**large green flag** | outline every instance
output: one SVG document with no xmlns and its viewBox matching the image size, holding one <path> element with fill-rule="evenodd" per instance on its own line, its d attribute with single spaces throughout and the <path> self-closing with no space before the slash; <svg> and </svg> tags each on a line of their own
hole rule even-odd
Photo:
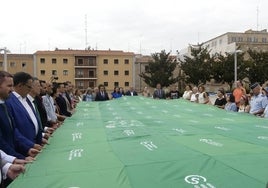
<svg viewBox="0 0 268 188">
<path fill-rule="evenodd" d="M 228 112 L 210 105 L 195 104 L 182 99 L 174 100 L 157 100 L 136 96 L 138 97 L 123 97 L 119 99 L 103 102 L 83 102 L 79 103 L 75 114 L 66 120 L 49 141 L 51 145 L 46 145 L 33 164 L 28 164 L 25 174 L 20 175 L 9 187 L 18 188 L 36 187 L 41 188 L 49 187 L 70 188 L 167 188 L 264 188 L 268 180 L 268 119 L 260 118 L 251 115 L 234 112 Z"/>
</svg>

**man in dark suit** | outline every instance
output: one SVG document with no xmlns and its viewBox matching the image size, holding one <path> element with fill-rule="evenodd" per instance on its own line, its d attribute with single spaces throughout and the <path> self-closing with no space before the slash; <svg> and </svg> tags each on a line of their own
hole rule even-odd
<svg viewBox="0 0 268 188">
<path fill-rule="evenodd" d="M 60 115 L 63 115 L 68 117 L 72 116 L 72 113 L 69 111 L 68 110 L 67 104 L 68 100 L 67 100 L 66 96 L 64 96 L 66 92 L 65 85 L 64 83 L 59 83 L 59 92 L 60 92 L 58 97 L 55 98 L 57 99 L 55 99 L 58 106 L 59 107 Z"/>
<path fill-rule="evenodd" d="M 31 155 L 29 156 L 35 157 L 39 153 L 42 148 L 41 143 L 42 145 L 42 133 L 38 126 L 38 122 L 34 117 L 32 110 L 27 101 L 27 95 L 31 90 L 33 81 L 32 76 L 27 73 L 23 72 L 18 72 L 13 76 L 14 86 L 14 90 L 6 101 L 7 106 L 10 114 L 13 118 L 15 127 L 15 135 L 16 133 L 15 139 L 18 140 L 16 147 L 18 151 L 26 156 Z M 23 142 L 19 142 L 20 138 L 24 140 Z"/>
<path fill-rule="evenodd" d="M 135 89 L 131 86 L 129 90 L 127 91 L 125 95 L 128 96 L 136 96 L 139 94 L 134 90 Z"/>
<path fill-rule="evenodd" d="M 39 97 L 41 89 L 40 82 L 37 77 L 33 77 L 33 81 L 32 88 L 28 95 L 27 96 L 29 106 L 30 106 L 35 118 L 36 118 L 38 125 L 38 129 L 40 129 L 42 133 L 43 138 L 42 139 L 42 143 L 45 144 L 47 143 L 47 139 L 51 136 L 50 135 L 54 130 L 53 128 L 49 128 L 48 126 L 47 115 L 43 105 L 42 100 L 40 100 L 40 97 Z M 46 119 L 42 121 L 42 116 L 43 115 L 39 112 L 45 113 L 46 116 L 44 118 Z M 42 111 L 39 110 L 44 110 L 44 112 Z"/>
<path fill-rule="evenodd" d="M 160 83 L 159 82 L 156 86 L 156 89 L 153 94 L 153 98 L 156 99 L 165 99 L 166 98 L 164 90 L 162 88 Z"/>
<path fill-rule="evenodd" d="M 108 94 L 105 90 L 105 89 L 104 85 L 99 85 L 99 92 L 96 94 L 95 101 L 104 101 L 109 100 L 109 98 Z"/>
<path fill-rule="evenodd" d="M 33 158 L 28 156 L 29 155 L 23 155 L 17 151 L 15 147 L 16 145 L 16 140 L 21 143 L 22 146 L 25 141 L 25 137 L 22 140 L 20 136 L 15 139 L 16 135 L 15 133 L 16 128 L 13 123 L 13 117 L 9 115 L 5 101 L 9 96 L 13 89 L 13 76 L 7 72 L 3 71 L 0 71 L 0 149 L 4 151 L 6 153 L 15 157 L 19 159 L 25 159 L 29 161 L 33 161 Z M 31 153 L 29 150 L 27 153 Z"/>
</svg>

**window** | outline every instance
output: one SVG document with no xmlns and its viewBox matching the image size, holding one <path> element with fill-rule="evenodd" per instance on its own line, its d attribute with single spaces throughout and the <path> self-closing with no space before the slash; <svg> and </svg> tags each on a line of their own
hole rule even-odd
<svg viewBox="0 0 268 188">
<path fill-rule="evenodd" d="M 93 70 L 89 70 L 89 77 L 92 77 L 90 78 L 95 77 L 95 71 Z"/>
<path fill-rule="evenodd" d="M 16 65 L 16 63 L 14 62 L 10 62 L 10 67 L 15 67 Z"/>
<path fill-rule="evenodd" d="M 252 38 L 250 37 L 248 37 L 247 40 L 247 42 L 252 42 Z"/>
<path fill-rule="evenodd" d="M 258 42 L 258 38 L 256 37 L 253 38 L 254 42 Z"/>
<path fill-rule="evenodd" d="M 0 67 L 3 67 L 3 62 L 0 62 Z"/>
<path fill-rule="evenodd" d="M 114 59 L 114 64 L 119 64 L 119 60 L 118 59 Z"/>
<path fill-rule="evenodd" d="M 125 64 L 129 64 L 129 59 L 125 59 L 124 62 Z"/>
<path fill-rule="evenodd" d="M 88 59 L 89 63 L 89 66 L 95 66 L 95 59 L 91 57 L 91 58 Z"/>
<path fill-rule="evenodd" d="M 108 64 L 108 59 L 104 59 L 103 62 L 103 64 Z"/>
<path fill-rule="evenodd" d="M 52 58 L 52 64 L 56 64 L 57 62 L 56 58 Z"/>
<path fill-rule="evenodd" d="M 129 75 L 129 71 L 127 69 L 125 72 L 125 75 Z"/>
<path fill-rule="evenodd" d="M 96 87 L 95 86 L 95 82 L 93 81 L 89 81 L 88 83 L 89 85 L 88 86 L 92 88 Z"/>
<path fill-rule="evenodd" d="M 83 65 L 83 59 L 78 59 L 78 65 Z"/>
<path fill-rule="evenodd" d="M 262 38 L 262 43 L 267 43 L 267 38 Z"/>
<path fill-rule="evenodd" d="M 40 63 L 44 64 L 45 62 L 45 58 L 40 58 Z"/>
<path fill-rule="evenodd" d="M 83 77 L 84 73 L 83 74 L 83 70 L 77 70 L 77 73 L 78 77 Z"/>
<path fill-rule="evenodd" d="M 63 64 L 68 64 L 68 59 L 64 58 L 63 60 Z"/>
<path fill-rule="evenodd" d="M 84 82 L 83 81 L 79 81 L 78 84 L 78 85 L 79 88 L 83 88 L 84 84 Z"/>
<path fill-rule="evenodd" d="M 103 73 L 104 75 L 108 75 L 108 70 L 104 70 Z"/>
<path fill-rule="evenodd" d="M 68 74 L 68 70 L 63 70 L 63 75 L 67 76 Z"/>
<path fill-rule="evenodd" d="M 233 37 L 231 38 L 232 42 L 236 42 L 236 37 Z"/>
<path fill-rule="evenodd" d="M 125 82 L 125 87 L 129 87 L 129 82 Z"/>
<path fill-rule="evenodd" d="M 45 75 L 45 70 L 40 70 L 40 74 L 43 75 Z"/>
<path fill-rule="evenodd" d="M 119 82 L 114 82 L 114 87 L 119 87 Z"/>
<path fill-rule="evenodd" d="M 108 87 L 108 82 L 104 82 L 104 86 L 107 87 Z"/>
<path fill-rule="evenodd" d="M 238 42 L 243 42 L 243 37 L 238 37 Z"/>
<path fill-rule="evenodd" d="M 22 62 L 22 68 L 26 67 L 26 62 Z"/>
<path fill-rule="evenodd" d="M 55 76 L 57 75 L 57 70 L 52 70 L 52 75 Z"/>
<path fill-rule="evenodd" d="M 115 70 L 114 73 L 114 75 L 119 75 L 119 71 L 117 70 Z"/>
</svg>

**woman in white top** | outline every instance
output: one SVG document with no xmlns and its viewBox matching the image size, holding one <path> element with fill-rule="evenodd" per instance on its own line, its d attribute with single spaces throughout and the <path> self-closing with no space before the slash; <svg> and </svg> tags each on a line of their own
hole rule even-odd
<svg viewBox="0 0 268 188">
<path fill-rule="evenodd" d="M 206 92 L 205 91 L 205 87 L 202 85 L 201 84 L 198 88 L 199 94 L 198 99 L 198 103 L 202 104 L 206 104 L 209 103 L 209 98 Z"/>
<path fill-rule="evenodd" d="M 184 90 L 183 98 L 187 100 L 190 100 L 192 92 L 192 88 L 191 85 L 186 85 L 185 92 Z"/>
<path fill-rule="evenodd" d="M 190 99 L 191 102 L 197 102 L 198 97 L 199 93 L 198 92 L 198 88 L 197 87 L 193 87 Z"/>
</svg>

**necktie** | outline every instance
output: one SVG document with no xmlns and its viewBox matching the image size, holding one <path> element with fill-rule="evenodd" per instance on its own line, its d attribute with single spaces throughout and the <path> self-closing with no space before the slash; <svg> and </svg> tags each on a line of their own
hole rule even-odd
<svg viewBox="0 0 268 188">
<path fill-rule="evenodd" d="M 37 105 L 37 101 L 35 100 L 33 101 L 36 112 L 37 119 L 38 121 L 39 127 L 43 133 L 44 130 L 43 129 L 43 126 L 40 115 Z"/>
<path fill-rule="evenodd" d="M 1 106 L 2 107 L 7 118 L 9 122 L 10 127 L 13 129 L 12 122 L 7 110 L 7 107 L 5 103 L 2 103 Z"/>
<path fill-rule="evenodd" d="M 32 110 L 36 117 L 36 112 L 31 102 L 27 97 L 26 100 L 28 104 Z"/>
<path fill-rule="evenodd" d="M 36 113 L 37 117 L 39 120 L 40 122 L 41 120 L 40 114 L 37 107 L 37 103 L 35 99 L 34 101 L 33 101 Z"/>
<path fill-rule="evenodd" d="M 27 103 L 28 103 L 32 110 L 37 120 L 39 129 L 42 130 L 42 125 L 40 117 L 36 104 L 35 100 L 33 101 L 34 103 L 34 107 L 31 102 L 27 97 L 26 99 Z"/>
</svg>

